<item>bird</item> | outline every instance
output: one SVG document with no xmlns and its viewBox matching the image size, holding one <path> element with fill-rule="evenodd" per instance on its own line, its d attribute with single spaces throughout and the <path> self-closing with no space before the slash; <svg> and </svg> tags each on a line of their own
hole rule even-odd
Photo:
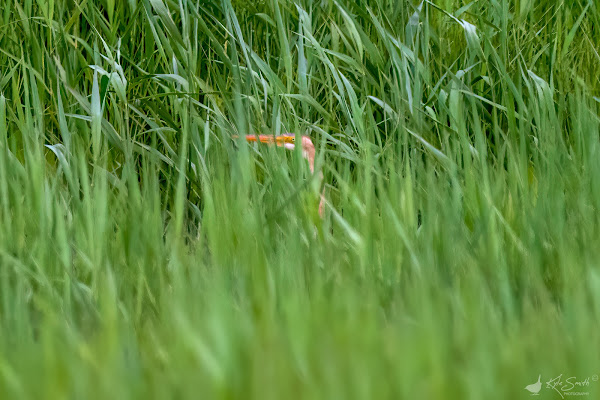
<svg viewBox="0 0 600 400">
<path fill-rule="evenodd" d="M 292 133 L 288 133 L 277 136 L 261 134 L 259 135 L 250 134 L 245 136 L 246 141 L 250 143 L 261 142 L 259 143 L 275 144 L 276 146 L 291 150 L 294 150 L 296 145 L 296 135 Z M 310 171 L 314 176 L 315 172 L 315 162 L 316 152 L 315 147 L 310 137 L 306 135 L 299 136 L 302 150 L 302 157 L 308 161 Z M 318 211 L 321 218 L 325 217 L 324 216 L 325 201 L 324 188 L 320 195 L 320 199 Z M 320 184 L 323 179 L 323 172 L 319 170 L 316 176 Z"/>
<path fill-rule="evenodd" d="M 532 393 L 532 395 L 538 395 L 541 389 L 541 375 L 539 375 L 538 380 L 536 383 L 526 386 L 525 389 Z"/>
</svg>

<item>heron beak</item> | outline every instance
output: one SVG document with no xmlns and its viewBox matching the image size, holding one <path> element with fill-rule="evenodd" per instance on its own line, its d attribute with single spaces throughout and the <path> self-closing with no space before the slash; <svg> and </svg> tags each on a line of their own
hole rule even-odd
<svg viewBox="0 0 600 400">
<path fill-rule="evenodd" d="M 279 146 L 289 148 L 289 144 L 293 145 L 295 141 L 295 136 L 289 135 L 271 136 L 273 135 L 246 135 L 246 140 L 249 142 L 258 142 L 270 144 L 275 144 Z"/>
</svg>

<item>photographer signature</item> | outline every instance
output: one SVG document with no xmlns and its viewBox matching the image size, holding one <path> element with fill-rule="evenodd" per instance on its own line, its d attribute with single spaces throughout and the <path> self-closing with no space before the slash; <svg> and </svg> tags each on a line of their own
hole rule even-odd
<svg viewBox="0 0 600 400">
<path fill-rule="evenodd" d="M 582 380 L 578 380 L 576 376 L 573 376 L 563 379 L 563 374 L 561 374 L 556 377 L 547 381 L 546 383 L 546 387 L 555 390 L 564 400 L 564 395 L 585 395 L 589 394 L 588 392 L 572 391 L 575 389 L 582 389 L 590 386 L 591 381 L 597 382 L 599 376 L 595 375 L 586 378 Z"/>
</svg>

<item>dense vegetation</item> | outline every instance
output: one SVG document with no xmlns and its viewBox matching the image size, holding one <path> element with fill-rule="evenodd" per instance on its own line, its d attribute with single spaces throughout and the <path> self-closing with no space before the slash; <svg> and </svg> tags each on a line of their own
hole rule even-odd
<svg viewBox="0 0 600 400">
<path fill-rule="evenodd" d="M 254 398 L 393 399 L 500 399 L 529 397 L 524 387 L 541 375 L 544 382 L 561 374 L 583 378 L 600 373 L 600 34 L 600 8 L 596 1 L 504 0 L 474 1 L 318 0 L 21 0 L 4 2 L 0 20 L 0 399 Z M 318 181 L 310 176 L 299 152 L 246 144 L 241 136 L 253 133 L 280 134 L 288 131 L 311 136 L 316 145 L 328 203 L 324 220 L 317 215 Z M 584 390 L 597 397 L 600 383 L 592 380 Z M 559 394 L 543 387 L 543 398 L 559 398 Z"/>
</svg>

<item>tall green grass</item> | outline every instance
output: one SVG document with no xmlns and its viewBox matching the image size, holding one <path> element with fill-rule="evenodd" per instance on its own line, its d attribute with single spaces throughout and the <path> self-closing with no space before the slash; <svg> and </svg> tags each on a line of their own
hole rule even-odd
<svg viewBox="0 0 600 400">
<path fill-rule="evenodd" d="M 41 399 L 150 398 L 497 399 L 530 397 L 525 389 L 540 373 L 544 382 L 561 374 L 582 379 L 600 374 L 600 136 L 600 9 L 595 1 L 425 1 L 418 3 L 384 0 L 264 0 L 260 2 L 180 0 L 6 0 L 0 18 L 0 399 Z M 310 135 L 316 145 L 328 201 L 325 219 L 318 216 L 319 182 L 311 176 L 299 152 L 246 144 L 240 134 L 288 132 Z M 600 382 L 590 381 L 588 398 L 598 397 Z M 543 385 L 542 398 L 561 397 Z"/>
</svg>

